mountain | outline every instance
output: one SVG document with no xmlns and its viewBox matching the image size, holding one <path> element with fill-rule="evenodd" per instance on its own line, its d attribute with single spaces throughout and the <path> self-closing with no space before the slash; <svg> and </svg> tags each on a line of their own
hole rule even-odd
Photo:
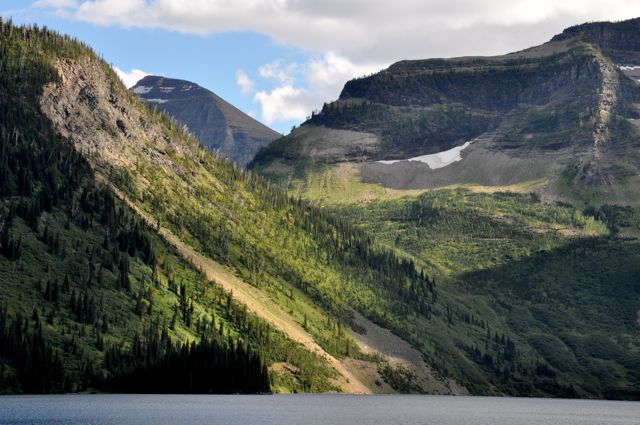
<svg viewBox="0 0 640 425">
<path fill-rule="evenodd" d="M 640 225 L 638 173 L 640 69 L 639 19 L 615 23 L 592 23 L 569 28 L 546 44 L 503 56 L 402 61 L 377 74 L 347 82 L 338 100 L 329 104 L 294 131 L 259 152 L 250 167 L 278 185 L 351 222 L 400 255 L 407 256 L 438 282 L 438 298 L 465 305 L 463 316 L 448 312 L 449 323 L 421 327 L 407 322 L 399 327 L 405 332 L 415 332 L 428 348 L 422 350 L 434 365 L 440 363 L 454 376 L 476 374 L 468 364 L 478 365 L 482 377 L 506 374 L 509 384 L 489 377 L 490 383 L 511 393 L 579 396 L 585 392 L 601 397 L 638 397 L 637 344 L 625 345 L 639 336 L 638 240 Z M 494 351 L 502 333 L 508 334 L 517 348 L 514 355 L 508 343 Z M 456 325 L 461 322 L 477 325 L 476 333 L 463 334 Z M 468 361 L 446 361 L 463 351 Z"/>
<path fill-rule="evenodd" d="M 201 141 L 204 145 L 243 166 L 252 160 L 258 150 L 279 137 L 277 133 L 241 111 L 212 92 L 194 83 L 188 81 L 155 76 L 146 76 L 130 89 L 144 101 L 165 112 L 179 123 L 187 126 L 189 132 Z"/>
<path fill-rule="evenodd" d="M 387 190 L 375 202 L 334 204 L 327 209 L 288 194 L 272 182 L 213 154 L 178 123 L 125 88 L 110 66 L 85 44 L 42 28 L 17 26 L 0 21 L 0 250 L 0 392 L 126 391 L 139 392 L 315 392 L 473 394 L 638 399 L 640 354 L 638 321 L 638 242 L 619 234 L 638 230 L 638 217 L 632 209 L 611 206 L 582 210 L 567 204 L 544 203 L 534 194 L 476 192 L 460 188 L 414 194 Z M 372 190 L 372 185 L 359 183 L 349 188 Z M 317 187 L 334 185 L 328 180 Z"/>
<path fill-rule="evenodd" d="M 640 85 L 638 69 L 640 62 L 640 19 L 614 23 L 591 23 L 570 28 L 543 45 L 502 56 L 401 61 L 374 75 L 349 81 L 336 101 L 328 104 L 291 134 L 278 140 L 258 154 L 251 167 L 273 178 L 295 186 L 340 164 L 352 164 L 350 171 L 356 180 L 393 189 L 422 189 L 464 184 L 499 186 L 538 182 L 538 193 L 547 198 L 595 204 L 618 201 L 635 204 L 640 200 L 637 151 L 640 141 Z M 428 157 L 435 154 L 449 158 Z"/>
<path fill-rule="evenodd" d="M 406 300 L 415 298 L 412 309 L 434 303 L 424 295 L 435 291 L 428 277 L 406 258 L 400 257 L 345 221 L 275 188 L 265 179 L 215 155 L 164 113 L 147 105 L 125 88 L 109 65 L 86 45 L 43 28 L 17 26 L 0 21 L 2 147 L 0 161 L 0 392 L 124 391 L 143 392 L 397 392 L 468 393 L 465 385 L 426 362 L 417 348 L 380 326 L 402 321 L 396 316 L 407 309 Z"/>
</svg>

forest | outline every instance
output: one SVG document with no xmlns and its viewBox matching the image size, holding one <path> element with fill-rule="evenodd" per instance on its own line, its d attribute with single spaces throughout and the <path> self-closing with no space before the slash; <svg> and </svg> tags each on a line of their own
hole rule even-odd
<svg viewBox="0 0 640 425">
<path fill-rule="evenodd" d="M 293 342 L 235 302 L 228 293 L 213 285 L 181 258 L 141 220 L 97 180 L 89 164 L 69 142 L 59 137 L 39 110 L 38 97 L 44 83 L 58 78 L 49 60 L 54 55 L 94 54 L 83 44 L 43 29 L 0 23 L 0 139 L 0 253 L 0 392 L 44 393 L 95 390 L 127 392 L 161 391 L 168 392 L 266 392 L 274 389 L 294 391 L 323 391 L 334 387 L 328 382 L 333 373 L 324 361 Z M 201 377 L 201 381 L 178 382 L 175 376 L 144 386 L 133 377 L 152 374 L 176 365 Z M 300 370 L 295 378 L 272 376 L 266 367 L 280 361 L 288 361 Z"/>
</svg>

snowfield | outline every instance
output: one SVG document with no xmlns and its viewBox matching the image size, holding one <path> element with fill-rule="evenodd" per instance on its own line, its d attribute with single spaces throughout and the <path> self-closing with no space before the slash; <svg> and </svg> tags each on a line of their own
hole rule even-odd
<svg viewBox="0 0 640 425">
<path fill-rule="evenodd" d="M 133 92 L 137 94 L 146 94 L 150 92 L 151 91 L 153 87 L 144 86 L 140 86 L 135 88 L 134 88 Z"/>
<path fill-rule="evenodd" d="M 461 145 L 451 149 L 433 154 L 418 156 L 403 160 L 381 160 L 376 162 L 389 165 L 403 161 L 412 161 L 426 163 L 430 169 L 438 169 L 459 161 L 462 159 L 461 152 L 469 146 L 473 142 L 469 141 Z"/>
<path fill-rule="evenodd" d="M 628 65 L 630 66 L 624 65 L 618 65 L 618 68 L 624 71 L 627 71 L 640 70 L 640 65 Z"/>
</svg>

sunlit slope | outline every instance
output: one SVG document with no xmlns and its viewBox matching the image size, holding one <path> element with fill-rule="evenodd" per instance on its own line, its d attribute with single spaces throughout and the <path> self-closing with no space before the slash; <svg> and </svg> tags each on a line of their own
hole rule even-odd
<svg viewBox="0 0 640 425">
<path fill-rule="evenodd" d="M 111 192 L 111 188 L 98 178 L 86 160 L 68 141 L 60 137 L 40 110 L 39 98 L 45 84 L 61 81 L 54 66 L 56 58 L 98 60 L 86 46 L 46 30 L 18 27 L 0 21 L 0 139 L 2 143 L 0 167 L 0 384 L 0 392 L 65 392 L 90 390 L 167 391 L 168 378 L 154 387 L 152 382 L 130 381 L 131 374 L 156 365 L 161 357 L 174 352 L 176 344 L 208 342 L 208 357 L 220 364 L 209 390 L 229 392 L 283 391 L 334 391 L 336 374 L 325 360 L 311 353 L 245 308 L 193 266 Z M 277 365 L 286 364 L 298 371 L 296 375 L 277 373 Z M 183 386 L 176 378 L 170 392 L 203 390 Z"/>
<path fill-rule="evenodd" d="M 330 206 L 332 211 L 351 220 L 399 251 L 412 256 L 440 281 L 438 294 L 451 306 L 464 305 L 470 315 L 460 320 L 485 321 L 489 324 L 484 342 L 470 342 L 467 335 L 453 325 L 442 332 L 470 354 L 472 361 L 486 370 L 501 368 L 494 357 L 486 354 L 496 340 L 494 332 L 498 329 L 513 338 L 521 365 L 513 369 L 506 366 L 504 378 L 518 376 L 523 364 L 530 364 L 532 369 L 515 380 L 514 385 L 522 391 L 543 377 L 566 384 L 564 396 L 586 395 L 611 398 L 638 398 L 640 353 L 637 315 L 640 308 L 638 277 L 640 262 L 637 239 L 623 236 L 639 234 L 639 214 L 631 208 L 610 206 L 582 211 L 566 204 L 542 203 L 536 195 L 459 189 L 432 190 L 418 196 Z M 433 338 L 434 331 L 424 331 L 423 338 Z"/>
<path fill-rule="evenodd" d="M 364 355 L 350 332 L 355 308 L 371 318 L 377 318 L 380 311 L 404 311 L 405 299 L 412 294 L 420 294 L 420 302 L 427 303 L 428 280 L 412 263 L 379 246 L 367 235 L 337 218 L 302 201 L 291 198 L 259 177 L 215 156 L 164 115 L 151 110 L 124 88 L 109 67 L 88 51 L 82 50 L 79 55 L 51 57 L 51 61 L 60 77 L 46 86 L 40 99 L 40 107 L 62 137 L 68 139 L 89 163 L 99 179 L 177 249 L 178 253 L 219 283 L 237 283 L 237 287 L 224 286 L 240 300 L 249 293 L 250 299 L 243 299 L 249 310 L 313 352 L 319 347 L 335 370 L 334 388 L 353 392 L 374 391 L 378 388 L 364 387 L 351 377 L 341 362 L 348 357 L 369 362 L 374 371 L 387 360 L 383 357 Z M 433 374 L 438 392 L 453 392 L 447 386 L 449 375 Z M 297 376 L 296 367 L 280 366 L 275 371 Z M 215 274 L 212 270 L 224 270 L 232 279 Z M 240 293 L 246 284 L 252 289 Z"/>
</svg>

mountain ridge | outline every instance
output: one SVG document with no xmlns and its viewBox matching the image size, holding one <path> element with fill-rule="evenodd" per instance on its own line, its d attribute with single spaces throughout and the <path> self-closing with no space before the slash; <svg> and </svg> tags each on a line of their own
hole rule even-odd
<svg viewBox="0 0 640 425">
<path fill-rule="evenodd" d="M 640 70 L 636 40 L 638 20 L 578 26 L 544 44 L 502 56 L 401 61 L 376 74 L 347 82 L 338 100 L 329 103 L 291 133 L 260 151 L 249 167 L 289 191 L 352 221 L 393 249 L 413 259 L 439 282 L 439 295 L 465 303 L 476 317 L 463 316 L 464 321 L 493 317 L 513 336 L 519 361 L 537 365 L 530 372 L 521 364 L 511 391 L 524 390 L 543 376 L 563 385 L 554 389 L 560 397 L 577 397 L 587 386 L 607 398 L 627 393 L 632 400 L 638 398 L 637 344 L 624 345 L 638 336 L 637 238 L 640 233 L 640 156 Z M 453 327 L 443 327 L 444 338 L 428 326 L 418 333 L 448 354 L 447 343 L 463 348 L 484 371 L 500 370 L 511 376 L 513 369 L 500 356 L 490 355 L 492 330 L 481 343 L 470 342 Z M 443 155 L 453 149 L 460 151 L 457 157 L 438 168 L 429 165 L 429 155 Z M 500 353 L 511 360 L 509 344 Z M 608 369 L 606 380 L 596 370 Z M 582 378 L 568 378 L 575 372 Z"/>
<path fill-rule="evenodd" d="M 640 202 L 640 193 L 634 190 L 640 168 L 633 154 L 634 146 L 640 144 L 640 133 L 638 128 L 640 89 L 634 63 L 640 63 L 640 49 L 634 29 L 640 21 L 636 19 L 619 23 L 589 24 L 569 29 L 542 45 L 500 56 L 401 61 L 376 74 L 346 82 L 338 100 L 327 104 L 296 130 L 261 150 L 250 167 L 278 181 L 287 181 L 290 189 L 305 182 L 305 175 L 330 164 L 346 162 L 357 164 L 361 181 L 395 189 L 424 189 L 457 184 L 507 185 L 545 178 L 549 182 L 539 193 L 549 198 L 598 203 L 618 201 Z M 466 150 L 461 161 L 447 169 L 431 170 L 425 163 L 380 164 L 379 160 L 400 160 L 444 151 L 474 139 L 480 140 Z M 618 62 L 622 48 L 627 49 L 626 62 Z M 492 176 L 477 172 L 482 168 L 493 169 Z M 619 193 L 608 196 L 611 186 Z M 594 31 L 602 37 L 590 36 Z M 540 163 L 535 157 L 545 158 Z"/>
</svg>

